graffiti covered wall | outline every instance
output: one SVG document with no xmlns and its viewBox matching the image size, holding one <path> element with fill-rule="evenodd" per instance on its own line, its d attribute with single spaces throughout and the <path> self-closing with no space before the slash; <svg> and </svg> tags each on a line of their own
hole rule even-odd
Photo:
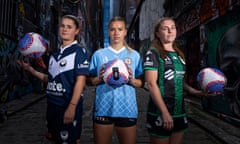
<svg viewBox="0 0 240 144">
<path fill-rule="evenodd" d="M 193 77 L 188 79 L 193 86 L 195 84 L 190 80 L 195 78 L 198 71 L 192 68 L 198 68 L 200 69 L 206 67 L 214 67 L 218 68 L 222 70 L 226 76 L 227 80 L 227 85 L 225 88 L 224 93 L 217 96 L 208 98 L 204 97 L 202 99 L 202 105 L 204 109 L 211 112 L 224 117 L 230 121 L 230 119 L 233 121 L 238 119 L 238 125 L 240 125 L 240 75 L 239 77 L 240 69 L 240 43 L 239 45 L 240 37 L 240 0 L 199 0 L 192 3 L 189 7 L 182 11 L 177 13 L 179 14 L 176 21 L 178 28 L 178 36 L 183 38 L 182 42 L 186 49 L 186 53 L 188 62 L 191 66 L 191 69 L 188 69 Z M 180 11 L 180 8 L 176 9 Z M 195 58 L 192 60 L 188 59 Z M 182 0 L 183 3 L 185 0 Z"/>
<path fill-rule="evenodd" d="M 0 103 L 2 103 L 13 100 L 13 99 L 18 98 L 24 95 L 29 93 L 33 90 L 33 86 L 30 81 L 34 80 L 25 72 L 20 67 L 15 61 L 21 57 L 17 49 L 17 43 L 14 41 L 1 37 L 0 38 Z"/>
<path fill-rule="evenodd" d="M 27 57 L 22 56 L 18 51 L 18 41 L 25 33 L 30 32 L 37 32 L 44 33 L 43 30 L 49 30 L 49 19 L 46 19 L 44 23 L 43 18 L 49 18 L 50 13 L 47 13 L 50 9 L 49 1 L 42 1 L 41 5 L 36 3 L 40 3 L 40 1 L 21 1 L 15 2 L 11 0 L 4 0 L 5 2 L 1 3 L 7 5 L 0 5 L 1 9 L 6 12 L 6 15 L 13 15 L 7 17 L 6 21 L 12 23 L 6 24 L 3 22 L 6 28 L 14 32 L 14 34 L 8 33 L 8 31 L 4 31 L 0 30 L 0 104 L 19 98 L 32 92 L 42 92 L 43 86 L 41 82 L 30 74 L 24 70 L 17 64 L 17 60 L 21 59 L 29 62 L 36 68 L 38 68 L 36 61 Z M 40 20 L 36 19 L 37 16 L 40 16 Z M 7 1 L 10 4 L 6 4 Z M 0 14 L 0 19 L 2 19 L 1 16 Z"/>
<path fill-rule="evenodd" d="M 221 69 L 225 74 L 227 78 L 228 83 L 225 89 L 224 96 L 213 98 L 208 102 L 211 110 L 222 113 L 235 116 L 240 118 L 240 90 L 239 92 L 240 84 L 240 47 L 239 43 L 240 39 L 240 17 L 239 13 L 240 11 L 240 7 L 236 7 L 235 9 L 227 13 L 228 14 L 206 24 L 205 26 L 206 32 L 205 30 L 208 46 L 208 58 L 207 62 L 209 66 L 213 67 L 217 67 Z"/>
</svg>

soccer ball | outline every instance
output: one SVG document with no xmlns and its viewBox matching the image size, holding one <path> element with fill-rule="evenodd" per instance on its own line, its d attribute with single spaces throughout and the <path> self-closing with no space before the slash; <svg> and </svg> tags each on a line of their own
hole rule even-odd
<svg viewBox="0 0 240 144">
<path fill-rule="evenodd" d="M 117 87 L 122 86 L 122 85 L 127 83 L 129 78 L 129 69 L 127 65 L 123 61 L 118 59 L 113 59 L 115 60 L 108 61 L 104 66 L 104 70 L 103 79 L 105 83 L 111 86 L 113 86 Z"/>
<path fill-rule="evenodd" d="M 41 57 L 43 55 L 47 48 L 47 42 L 40 34 L 32 32 L 28 32 L 30 33 L 26 33 L 19 41 L 18 45 L 18 49 L 19 51 L 22 55 L 34 58 Z"/>
<path fill-rule="evenodd" d="M 208 67 L 210 68 L 205 68 L 200 71 L 197 76 L 197 82 L 202 90 L 206 92 L 220 92 L 220 93 L 224 91 L 224 86 L 226 85 L 227 81 L 227 80 L 223 72 L 216 68 L 212 68 Z"/>
</svg>

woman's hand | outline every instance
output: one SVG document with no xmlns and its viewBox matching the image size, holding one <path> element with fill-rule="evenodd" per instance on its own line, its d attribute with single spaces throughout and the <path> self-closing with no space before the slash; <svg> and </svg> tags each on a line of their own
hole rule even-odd
<svg viewBox="0 0 240 144">
<path fill-rule="evenodd" d="M 193 88 L 191 92 L 193 95 L 201 96 L 210 97 L 215 96 L 221 94 L 220 92 L 205 92 L 201 90 L 198 90 Z"/>
<path fill-rule="evenodd" d="M 128 66 L 128 71 L 129 75 L 128 79 L 128 83 L 135 87 L 142 87 L 143 83 L 143 78 L 144 80 L 143 75 L 138 77 L 137 78 L 133 76 L 133 73 L 131 68 L 129 67 Z"/>
<path fill-rule="evenodd" d="M 104 70 L 105 64 L 103 64 L 100 68 L 98 77 L 99 79 L 99 83 L 103 80 L 104 74 Z"/>
<path fill-rule="evenodd" d="M 68 124 L 73 122 L 74 120 L 76 105 L 77 104 L 74 104 L 70 103 L 64 114 L 64 124 Z"/>
<path fill-rule="evenodd" d="M 48 75 L 37 71 L 28 63 L 27 63 L 22 60 L 17 60 L 17 63 L 22 67 L 33 75 L 38 78 L 42 81 L 44 82 L 48 82 Z"/>
<path fill-rule="evenodd" d="M 132 69 L 128 66 L 128 71 L 129 75 L 128 80 L 129 83 L 132 83 L 133 77 Z"/>
<path fill-rule="evenodd" d="M 171 114 L 170 116 L 169 112 L 164 112 L 166 113 L 162 113 L 163 121 L 163 127 L 167 130 L 171 130 L 174 126 L 173 120 Z"/>
<path fill-rule="evenodd" d="M 103 81 L 104 73 L 104 65 L 105 67 L 104 63 L 100 68 L 98 75 L 99 76 L 90 77 L 89 80 L 90 82 L 87 83 L 91 83 L 91 85 L 95 85 L 99 84 Z"/>
<path fill-rule="evenodd" d="M 202 95 L 206 97 L 211 97 L 216 96 L 222 94 L 221 92 L 202 92 Z"/>
<path fill-rule="evenodd" d="M 205 92 L 201 90 L 198 90 L 190 86 L 186 83 L 184 83 L 184 89 L 186 90 L 191 94 L 197 96 L 204 96 L 208 97 L 215 96 L 221 94 L 220 92 Z"/>
<path fill-rule="evenodd" d="M 17 63 L 25 70 L 30 71 L 31 67 L 29 63 L 27 63 L 22 60 L 17 60 Z"/>
</svg>

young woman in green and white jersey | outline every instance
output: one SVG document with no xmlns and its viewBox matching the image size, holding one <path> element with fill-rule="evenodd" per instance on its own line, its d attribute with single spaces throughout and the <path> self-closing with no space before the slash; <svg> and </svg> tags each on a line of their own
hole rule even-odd
<svg viewBox="0 0 240 144">
<path fill-rule="evenodd" d="M 180 144 L 182 140 L 184 133 L 188 127 L 188 122 L 185 111 L 184 106 L 184 90 L 186 90 L 192 94 L 200 95 L 203 94 L 202 91 L 197 90 L 191 87 L 184 82 L 185 67 L 185 63 L 184 54 L 180 50 L 175 44 L 176 34 L 177 34 L 175 22 L 172 18 L 161 18 L 157 23 L 154 29 L 154 37 L 150 49 L 145 53 L 143 61 L 144 61 L 144 66 L 145 78 L 150 94 L 150 98 L 148 107 L 147 112 L 147 125 L 148 131 L 150 138 L 151 143 L 156 144 Z"/>
</svg>

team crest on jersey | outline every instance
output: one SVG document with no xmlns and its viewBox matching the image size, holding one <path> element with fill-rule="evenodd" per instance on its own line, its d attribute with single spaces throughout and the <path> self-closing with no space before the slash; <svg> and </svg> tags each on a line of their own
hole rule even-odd
<svg viewBox="0 0 240 144">
<path fill-rule="evenodd" d="M 64 59 L 58 64 L 62 67 L 66 66 L 67 62 L 68 61 Z"/>
<path fill-rule="evenodd" d="M 125 61 L 126 64 L 129 65 L 132 63 L 130 58 L 126 58 Z"/>
</svg>

